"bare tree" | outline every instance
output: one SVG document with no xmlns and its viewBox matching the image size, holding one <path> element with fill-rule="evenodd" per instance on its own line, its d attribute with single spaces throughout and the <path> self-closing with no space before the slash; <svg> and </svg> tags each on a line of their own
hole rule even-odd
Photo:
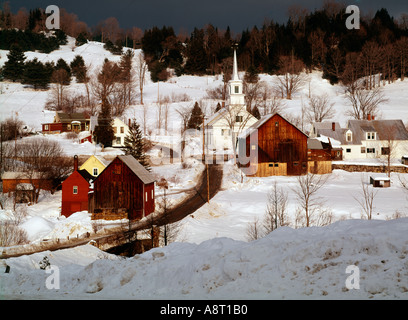
<svg viewBox="0 0 408 320">
<path fill-rule="evenodd" d="M 242 106 L 230 106 L 226 108 L 222 115 L 222 119 L 226 122 L 226 125 L 230 128 L 232 146 L 234 157 L 234 161 L 236 161 L 238 137 L 240 133 L 244 130 L 248 122 L 253 116 L 248 112 L 246 112 L 246 108 L 243 104 Z"/>
<path fill-rule="evenodd" d="M 381 89 L 377 87 L 371 90 L 367 90 L 361 85 L 355 87 L 351 85 L 346 87 L 346 91 L 345 94 L 347 99 L 351 105 L 352 108 L 346 112 L 346 115 L 351 117 L 357 120 L 367 120 L 369 115 L 376 116 L 378 112 L 378 108 L 380 104 L 389 101 L 384 96 Z"/>
<path fill-rule="evenodd" d="M 259 219 L 255 218 L 253 222 L 249 223 L 247 226 L 246 233 L 246 237 L 248 241 L 253 241 L 259 239 L 263 237 L 262 228 L 261 223 L 260 225 Z"/>
<path fill-rule="evenodd" d="M 283 226 L 288 225 L 287 216 L 288 195 L 286 191 L 285 193 L 282 188 L 278 188 L 276 180 L 271 189 L 268 194 L 266 212 L 264 217 L 263 226 L 266 234 L 271 232 L 279 227 Z"/>
<path fill-rule="evenodd" d="M 374 207 L 374 200 L 378 192 L 375 188 L 365 181 L 365 178 L 362 174 L 361 181 L 361 192 L 360 197 L 358 197 L 354 196 L 354 198 L 359 204 L 361 208 L 363 213 L 363 218 L 364 216 L 369 220 L 371 220 L 373 215 Z"/>
<path fill-rule="evenodd" d="M 384 143 L 381 149 L 379 156 L 379 160 L 385 165 L 388 177 L 390 177 L 392 160 L 396 157 L 399 145 L 399 140 L 396 139 L 398 132 L 398 128 L 394 125 L 392 126 L 384 127 L 381 133 L 381 139 Z"/>
<path fill-rule="evenodd" d="M 319 96 L 310 96 L 308 103 L 308 107 L 306 108 L 306 112 L 307 120 L 312 123 L 313 122 L 321 122 L 326 119 L 329 119 L 335 116 L 334 103 L 331 103 L 328 95 L 326 94 Z"/>
<path fill-rule="evenodd" d="M 318 195 L 318 191 L 323 187 L 327 180 L 328 176 L 308 173 L 307 175 L 297 177 L 297 187 L 293 189 L 294 192 L 298 201 L 299 206 L 298 210 L 300 214 L 304 216 L 305 222 L 305 226 L 308 227 L 312 225 L 316 216 L 323 206 L 323 201 Z"/>
<path fill-rule="evenodd" d="M 301 73 L 304 71 L 305 67 L 302 61 L 296 58 L 293 53 L 289 56 L 281 56 L 279 60 L 279 72 L 280 76 L 277 77 L 277 83 L 276 85 L 282 95 L 282 97 L 286 96 L 286 99 L 291 100 L 293 95 L 301 88 L 305 81 L 305 75 Z"/>
<path fill-rule="evenodd" d="M 145 83 L 146 77 L 147 68 L 147 64 L 143 53 L 141 53 L 137 56 L 136 61 L 136 68 L 135 66 L 136 73 L 136 77 L 139 85 L 140 99 L 140 104 L 142 105 L 144 104 L 143 99 L 143 91 Z"/>
</svg>

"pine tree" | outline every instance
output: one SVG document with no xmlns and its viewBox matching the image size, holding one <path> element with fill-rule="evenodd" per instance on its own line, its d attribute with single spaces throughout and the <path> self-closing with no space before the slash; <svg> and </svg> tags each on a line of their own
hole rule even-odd
<svg viewBox="0 0 408 320">
<path fill-rule="evenodd" d="M 106 98 L 102 102 L 101 111 L 98 115 L 98 124 L 95 128 L 94 134 L 94 138 L 96 142 L 101 144 L 105 147 L 111 147 L 113 141 L 115 137 L 112 125 L 113 121 L 111 114 L 111 107 Z"/>
<path fill-rule="evenodd" d="M 131 155 L 150 172 L 151 169 L 148 163 L 147 158 L 144 151 L 145 145 L 143 140 L 143 136 L 139 125 L 134 118 L 129 128 L 129 132 L 124 141 L 124 148 L 122 148 L 126 155 Z"/>
<path fill-rule="evenodd" d="M 200 125 L 201 125 L 203 120 L 203 116 L 204 116 L 200 107 L 199 106 L 198 102 L 196 102 L 192 110 L 190 118 L 188 122 L 187 128 L 190 129 L 199 129 Z"/>
<path fill-rule="evenodd" d="M 78 55 L 77 54 L 72 62 L 71 61 L 70 68 L 71 66 L 72 75 L 76 77 L 78 83 L 82 83 L 86 82 L 87 72 L 87 68 L 85 64 L 85 62 L 82 56 Z"/>
<path fill-rule="evenodd" d="M 45 65 L 35 57 L 33 61 L 28 61 L 25 65 L 24 71 L 23 75 L 24 83 L 28 84 L 33 85 L 35 90 L 39 88 L 46 89 L 50 81 L 51 75 L 46 65 Z"/>
<path fill-rule="evenodd" d="M 23 51 L 19 45 L 15 44 L 14 43 L 11 47 L 9 54 L 7 55 L 8 59 L 9 60 L 5 62 L 3 70 L 3 74 L 4 78 L 11 80 L 14 82 L 17 80 L 21 80 L 22 78 L 24 67 L 24 62 L 26 58 Z"/>
</svg>

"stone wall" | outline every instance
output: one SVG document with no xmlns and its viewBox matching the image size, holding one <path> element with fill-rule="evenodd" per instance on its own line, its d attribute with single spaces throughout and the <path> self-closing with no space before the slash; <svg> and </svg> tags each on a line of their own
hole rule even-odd
<svg viewBox="0 0 408 320">
<path fill-rule="evenodd" d="M 333 163 L 332 165 L 332 169 L 335 170 L 342 170 L 350 172 L 365 172 L 386 173 L 387 171 L 387 166 L 381 165 L 369 165 L 347 164 L 339 164 Z M 391 172 L 402 173 L 408 173 L 408 166 L 400 165 L 396 166 L 391 166 Z"/>
</svg>

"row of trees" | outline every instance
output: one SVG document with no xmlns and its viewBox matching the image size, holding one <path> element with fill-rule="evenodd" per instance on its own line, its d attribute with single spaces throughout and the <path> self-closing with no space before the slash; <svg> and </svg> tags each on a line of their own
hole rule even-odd
<svg viewBox="0 0 408 320">
<path fill-rule="evenodd" d="M 110 50 L 120 49 L 117 54 L 121 54 L 121 47 L 135 47 L 141 43 L 154 81 L 163 81 L 169 78 L 165 68 L 172 68 L 179 74 L 221 74 L 229 67 L 231 54 L 231 43 L 238 43 L 238 54 L 239 64 L 244 71 L 254 67 L 257 72 L 283 74 L 287 73 L 282 67 L 287 65 L 288 59 L 295 59 L 300 69 L 321 69 L 325 77 L 333 83 L 340 81 L 350 84 L 355 78 L 368 77 L 367 87 L 375 85 L 373 76 L 379 72 L 386 81 L 392 81 L 397 77 L 407 76 L 407 59 L 408 15 L 402 14 L 397 21 L 384 9 L 378 10 L 375 15 L 362 17 L 359 30 L 349 30 L 344 26 L 348 16 L 345 12 L 346 6 L 335 1 L 327 0 L 321 8 L 311 12 L 300 6 L 291 6 L 288 11 L 288 23 L 281 24 L 266 20 L 259 26 L 244 30 L 239 34 L 233 35 L 229 29 L 221 30 L 210 24 L 202 28 L 195 28 L 190 35 L 183 32 L 176 35 L 172 27 L 153 28 L 143 31 L 136 27 L 126 30 L 121 28 L 116 18 L 111 17 L 90 28 L 75 15 L 61 8 L 61 32 L 77 38 L 78 45 L 90 40 L 103 41 Z M 6 2 L 0 15 L 0 27 L 7 29 L 16 28 L 29 31 L 46 31 L 45 24 L 46 15 L 42 9 L 36 9 L 29 12 L 22 9 L 15 14 L 11 13 Z"/>
</svg>

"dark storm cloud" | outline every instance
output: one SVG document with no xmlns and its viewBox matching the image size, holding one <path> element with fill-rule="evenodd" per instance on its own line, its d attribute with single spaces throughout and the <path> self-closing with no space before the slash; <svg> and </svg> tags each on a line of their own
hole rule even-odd
<svg viewBox="0 0 408 320">
<path fill-rule="evenodd" d="M 251 28 L 255 25 L 260 26 L 266 18 L 284 24 L 288 19 L 287 10 L 292 5 L 298 5 L 312 11 L 322 7 L 323 0 L 308 0 L 304 1 L 294 0 L 207 0 L 203 1 L 187 0 L 113 0 L 86 1 L 80 0 L 11 0 L 10 4 L 13 12 L 17 11 L 21 6 L 30 9 L 38 7 L 45 8 L 49 5 L 54 4 L 78 15 L 79 19 L 92 26 L 105 19 L 112 16 L 116 17 L 123 28 L 128 28 L 135 26 L 145 29 L 155 26 L 173 26 L 176 32 L 183 28 L 191 32 L 194 27 L 200 28 L 209 23 L 223 30 L 228 26 L 234 31 L 239 32 L 247 28 Z M 352 4 L 360 6 L 362 14 L 374 13 L 381 8 L 386 8 L 392 16 L 397 17 L 403 12 L 408 12 L 408 0 L 345 0 L 344 3 L 348 5 Z"/>
</svg>

